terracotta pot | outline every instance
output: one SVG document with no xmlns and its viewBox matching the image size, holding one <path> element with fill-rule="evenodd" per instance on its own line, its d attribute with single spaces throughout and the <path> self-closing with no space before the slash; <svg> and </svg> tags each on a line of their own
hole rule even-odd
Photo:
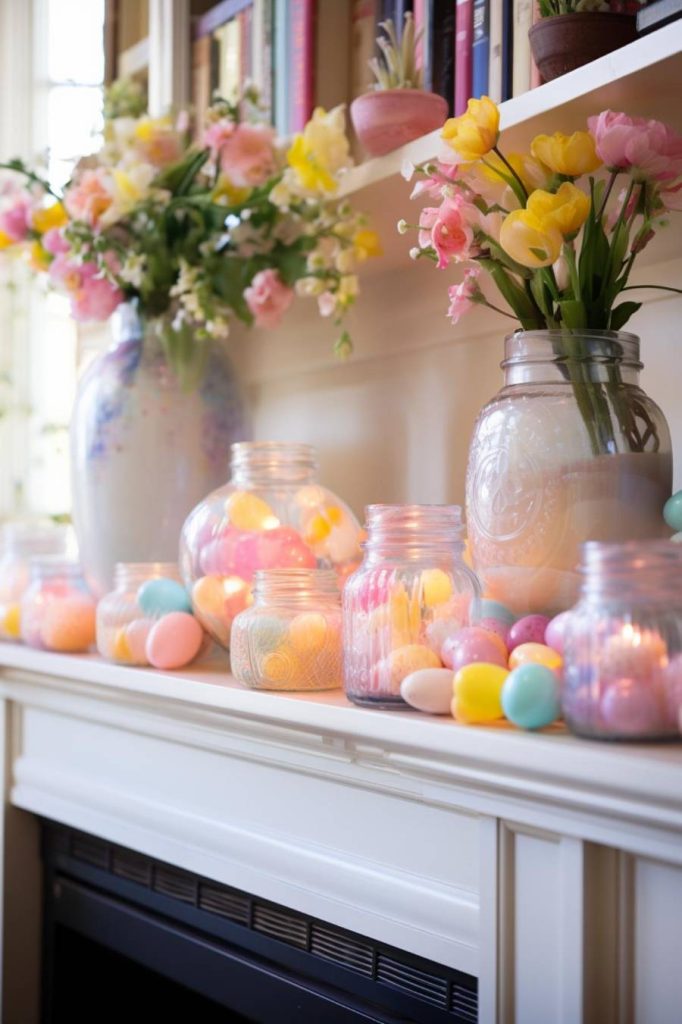
<svg viewBox="0 0 682 1024">
<path fill-rule="evenodd" d="M 393 89 L 370 92 L 355 98 L 350 107 L 351 120 L 356 133 L 363 147 L 370 156 L 380 156 L 440 127 L 448 116 L 448 104 L 444 98 L 431 92 L 409 89 Z"/>
<path fill-rule="evenodd" d="M 637 39 L 636 16 L 603 12 L 581 12 L 549 17 L 540 20 L 528 31 L 533 57 L 543 81 L 547 82 L 594 60 Z"/>
</svg>

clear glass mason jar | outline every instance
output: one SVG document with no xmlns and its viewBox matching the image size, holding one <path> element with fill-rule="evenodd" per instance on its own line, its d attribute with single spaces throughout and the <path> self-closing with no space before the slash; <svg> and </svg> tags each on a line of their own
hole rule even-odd
<svg viewBox="0 0 682 1024">
<path fill-rule="evenodd" d="M 21 638 L 28 645 L 36 648 L 67 653 L 84 653 L 94 645 L 96 636 L 95 621 L 95 601 L 88 590 L 79 564 L 59 556 L 42 556 L 31 559 L 31 583 L 24 594 L 21 604 Z"/>
<path fill-rule="evenodd" d="M 461 510 L 458 506 L 398 505 L 371 505 L 366 508 L 367 537 L 362 565 L 348 580 L 343 591 L 344 633 L 344 684 L 347 695 L 354 703 L 382 707 L 407 707 L 400 694 L 401 680 L 417 669 L 443 666 L 439 654 L 445 636 L 453 636 L 469 622 L 472 602 L 480 596 L 479 580 L 463 561 L 464 546 Z"/>
<path fill-rule="evenodd" d="M 531 331 L 512 334 L 505 340 L 504 387 L 479 414 L 471 443 L 467 476 L 467 522 L 474 567 L 481 577 L 487 596 L 500 600 L 520 616 L 533 611 L 552 615 L 573 606 L 577 597 L 579 548 L 587 540 L 610 542 L 669 537 L 660 512 L 672 489 L 671 435 L 662 412 L 639 386 L 639 339 L 627 333 L 587 331 L 572 334 L 555 331 Z"/>
<path fill-rule="evenodd" d="M 183 579 L 191 594 L 194 613 L 211 636 L 228 650 L 233 618 L 252 602 L 251 586 L 257 569 L 284 568 L 333 568 L 341 581 L 360 563 L 359 524 L 348 506 L 331 492 L 316 482 L 317 460 L 314 448 L 303 444 L 267 442 L 233 444 L 230 483 L 212 493 L 194 509 L 186 521 L 181 536 L 180 563 Z"/>
<path fill-rule="evenodd" d="M 231 642 L 231 669 L 236 678 L 251 688 L 274 690 L 326 690 L 342 687 L 342 630 L 340 593 L 336 574 L 332 570 L 294 569 L 257 570 L 254 579 L 254 603 L 233 620 Z"/>
<path fill-rule="evenodd" d="M 20 620 L 21 600 L 30 583 L 30 561 L 33 556 L 66 555 L 70 540 L 70 530 L 66 527 L 53 524 L 49 522 L 33 523 L 20 521 L 7 523 L 2 530 L 2 554 L 0 558 L 0 640 L 19 640 L 21 631 Z"/>
<path fill-rule="evenodd" d="M 580 600 L 569 616 L 565 634 L 562 706 L 567 725 L 578 735 L 595 738 L 627 740 L 652 740 L 679 737 L 679 716 L 682 698 L 682 546 L 665 540 L 618 545 L 587 543 L 583 549 L 581 572 L 583 579 Z"/>
<path fill-rule="evenodd" d="M 151 580 L 167 581 L 182 588 L 177 563 L 118 563 L 115 568 L 114 590 L 102 598 L 97 604 L 97 648 L 102 657 L 122 664 L 144 666 L 150 665 L 146 652 L 147 638 L 155 622 L 169 610 L 183 610 L 179 606 L 171 608 L 143 607 L 140 603 L 140 589 Z"/>
</svg>

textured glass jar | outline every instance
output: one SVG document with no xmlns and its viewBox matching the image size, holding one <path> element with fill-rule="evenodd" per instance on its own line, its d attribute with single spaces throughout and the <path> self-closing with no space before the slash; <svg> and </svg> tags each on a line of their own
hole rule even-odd
<svg viewBox="0 0 682 1024">
<path fill-rule="evenodd" d="M 316 481 L 317 463 L 315 449 L 304 444 L 256 442 L 232 445 L 231 482 L 211 494 L 190 514 L 182 530 L 180 561 L 182 576 L 191 594 L 195 615 L 219 644 L 229 649 L 231 621 L 252 602 L 251 587 L 256 569 L 283 568 L 334 568 L 340 580 L 352 572 L 360 561 L 359 524 L 346 504 Z"/>
<path fill-rule="evenodd" d="M 252 688 L 274 690 L 325 690 L 342 687 L 342 630 L 340 593 L 336 574 L 330 570 L 304 569 L 273 569 L 256 571 L 254 579 L 253 605 L 233 619 L 231 642 L 231 670 L 239 681 Z"/>
<path fill-rule="evenodd" d="M 534 330 L 508 336 L 505 343 L 504 387 L 481 412 L 472 437 L 467 476 L 467 524 L 474 566 L 481 578 L 487 595 L 505 603 L 519 616 L 533 611 L 552 615 L 575 604 L 579 583 L 577 572 L 580 545 L 588 540 L 614 542 L 670 536 L 660 512 L 672 489 L 672 460 L 669 430 L 662 412 L 639 386 L 639 340 L 625 333 L 585 331 L 578 334 Z"/>
<path fill-rule="evenodd" d="M 2 555 L 0 559 L 0 640 L 20 640 L 20 610 L 21 600 L 30 582 L 30 562 L 32 557 L 48 555 L 66 555 L 70 537 L 70 529 L 49 523 L 16 522 L 6 524 L 2 532 Z"/>
<path fill-rule="evenodd" d="M 682 546 L 664 540 L 616 545 L 589 543 L 583 547 L 581 599 L 568 617 L 564 645 L 564 679 L 562 702 L 564 716 L 570 728 L 579 735 L 596 738 L 630 740 L 653 740 L 679 736 L 678 718 L 682 696 Z"/>
<path fill-rule="evenodd" d="M 139 602 L 139 592 L 141 587 L 150 580 L 168 580 L 180 584 L 180 576 L 176 563 L 118 563 L 115 568 L 115 589 L 100 600 L 97 606 L 97 645 L 99 653 L 105 658 L 122 664 L 145 666 L 150 665 L 145 648 L 147 637 L 155 622 L 162 616 L 163 612 L 151 612 L 142 608 Z"/>
<path fill-rule="evenodd" d="M 400 694 L 400 684 L 407 675 L 417 669 L 442 666 L 439 653 L 445 636 L 451 636 L 469 622 L 471 602 L 481 594 L 477 577 L 463 562 L 461 509 L 456 506 L 392 505 L 370 505 L 366 510 L 367 538 L 362 566 L 348 580 L 343 592 L 344 630 L 344 684 L 348 697 L 356 703 L 384 707 L 407 707 Z"/>
<path fill-rule="evenodd" d="M 67 653 L 85 653 L 95 644 L 95 601 L 88 590 L 79 564 L 58 556 L 35 557 L 31 561 L 31 581 L 21 601 L 21 638 L 28 646 Z"/>
</svg>

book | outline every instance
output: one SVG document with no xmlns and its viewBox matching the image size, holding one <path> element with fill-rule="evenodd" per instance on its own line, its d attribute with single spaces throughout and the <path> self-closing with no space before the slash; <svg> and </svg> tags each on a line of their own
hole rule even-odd
<svg viewBox="0 0 682 1024">
<path fill-rule="evenodd" d="M 531 54 L 528 34 L 533 22 L 533 0 L 513 0 L 513 55 L 512 78 L 512 95 L 516 96 L 529 90 L 531 83 Z"/>
<path fill-rule="evenodd" d="M 430 89 L 447 100 L 450 115 L 454 112 L 455 81 L 455 38 L 456 10 L 454 0 L 433 0 L 428 13 L 430 22 L 429 39 L 430 49 L 427 57 L 430 68 Z"/>
<path fill-rule="evenodd" d="M 314 59 L 315 55 L 315 0 L 290 0 L 290 24 L 289 61 L 288 66 L 290 78 L 289 113 L 289 132 L 297 132 L 302 130 L 313 112 L 315 83 Z"/>
<path fill-rule="evenodd" d="M 490 26 L 491 6 L 490 0 L 473 0 L 472 49 L 472 96 L 478 98 L 489 93 Z"/>
<path fill-rule="evenodd" d="M 430 91 L 432 86 L 430 53 L 432 44 L 431 38 L 432 30 L 432 5 L 429 0 L 414 0 L 413 9 L 416 33 L 422 32 L 421 38 L 416 47 L 416 56 L 417 66 L 422 70 L 422 83 L 425 90 Z"/>
<path fill-rule="evenodd" d="M 472 94 L 472 54 L 473 32 L 473 0 L 457 0 L 456 5 L 455 40 L 455 75 L 454 112 L 456 117 L 466 111 L 468 100 Z"/>
<path fill-rule="evenodd" d="M 490 0 L 490 30 L 488 94 L 494 102 L 501 103 L 511 97 L 511 70 L 512 0 Z"/>
<path fill-rule="evenodd" d="M 637 12 L 637 30 L 639 34 L 645 34 L 682 17 L 682 0 L 656 0 Z"/>
<path fill-rule="evenodd" d="M 278 132 L 282 136 L 288 135 L 290 131 L 289 78 L 288 70 L 289 64 L 289 21 L 287 8 L 288 4 L 287 0 L 274 0 L 273 23 L 273 111 L 274 115 L 273 122 Z"/>
</svg>

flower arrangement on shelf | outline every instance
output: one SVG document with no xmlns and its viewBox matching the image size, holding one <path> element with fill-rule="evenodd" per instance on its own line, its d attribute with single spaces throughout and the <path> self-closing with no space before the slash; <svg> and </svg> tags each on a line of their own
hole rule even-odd
<svg viewBox="0 0 682 1024">
<path fill-rule="evenodd" d="M 499 110 L 488 97 L 469 101 L 467 112 L 446 122 L 441 133 L 446 149 L 439 161 L 403 168 L 406 179 L 419 175 L 411 196 L 429 197 L 435 203 L 422 210 L 417 224 L 418 244 L 409 252 L 413 259 L 430 259 L 441 271 L 456 263 L 469 266 L 461 282 L 450 287 L 448 316 L 454 325 L 474 305 L 487 306 L 515 320 L 526 330 L 545 328 L 559 332 L 570 356 L 567 371 L 573 380 L 595 453 L 609 449 L 610 435 L 600 386 L 581 378 L 581 330 L 619 331 L 642 304 L 625 298 L 635 260 L 667 220 L 668 212 L 682 209 L 682 138 L 662 122 L 606 111 L 588 119 L 588 131 L 535 136 L 527 153 L 504 153 L 499 146 Z M 490 300 L 483 287 L 486 276 L 497 287 L 506 308 Z M 402 234 L 411 228 L 403 219 L 397 226 Z"/>
<path fill-rule="evenodd" d="M 54 286 L 70 295 L 73 317 L 82 321 L 107 319 L 120 303 L 134 300 L 142 317 L 157 321 L 170 362 L 181 371 L 205 340 L 226 337 L 234 320 L 269 328 L 276 327 L 297 294 L 317 298 L 320 314 L 341 320 L 358 293 L 357 264 L 380 251 L 377 236 L 345 200 L 336 198 L 341 177 L 351 163 L 342 106 L 328 112 L 318 108 L 305 128 L 288 146 L 277 139 L 273 128 L 263 120 L 256 92 L 247 88 L 235 103 L 217 99 L 209 109 L 200 147 L 192 144 L 188 116 L 152 118 L 146 113 L 139 93 L 127 83 L 117 83 L 106 94 L 104 144 L 97 154 L 82 159 L 61 194 L 18 159 L 3 165 L 10 173 L 0 200 L 0 249 L 27 252 L 33 269 L 45 272 Z M 345 330 L 335 346 L 340 354 L 351 346 Z"/>
</svg>

